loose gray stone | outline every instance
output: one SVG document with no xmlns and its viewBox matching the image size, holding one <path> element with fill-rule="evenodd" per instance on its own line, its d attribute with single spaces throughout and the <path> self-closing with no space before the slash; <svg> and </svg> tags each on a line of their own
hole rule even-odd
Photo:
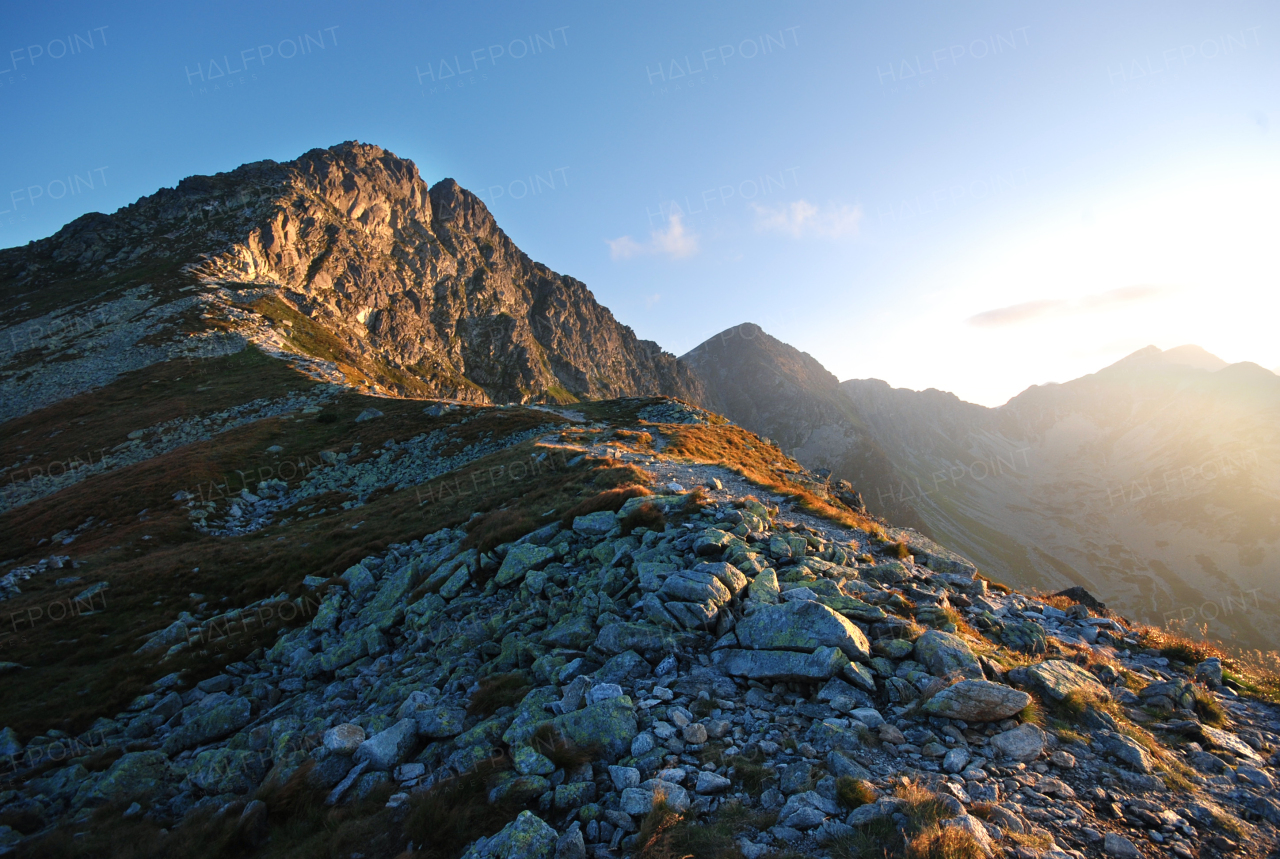
<svg viewBox="0 0 1280 859">
<path fill-rule="evenodd" d="M 1043 751 L 1046 740 L 1044 731 L 1034 724 L 1026 723 L 1014 729 L 998 734 L 991 738 L 990 744 L 1004 756 L 1016 761 L 1032 761 L 1039 757 Z"/>
<path fill-rule="evenodd" d="M 413 718 L 405 718 L 363 742 L 357 749 L 354 758 L 357 762 L 368 762 L 370 770 L 385 772 L 392 769 L 406 759 L 415 746 L 417 738 L 417 724 Z"/>
<path fill-rule="evenodd" d="M 795 651 L 811 653 L 820 648 L 837 647 L 851 660 L 867 661 L 870 657 L 870 648 L 865 634 L 851 622 L 823 604 L 816 602 L 804 601 L 762 607 L 737 624 L 736 633 L 741 644 L 748 649 Z"/>
<path fill-rule="evenodd" d="M 1001 721 L 1016 714 L 1025 708 L 1031 701 L 1030 695 L 1005 685 L 984 680 L 964 680 L 941 691 L 924 704 L 923 711 L 931 715 L 973 722 Z"/>
</svg>

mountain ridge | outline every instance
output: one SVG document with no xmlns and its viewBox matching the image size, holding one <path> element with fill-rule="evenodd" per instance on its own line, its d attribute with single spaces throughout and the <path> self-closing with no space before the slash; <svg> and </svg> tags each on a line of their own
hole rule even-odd
<svg viewBox="0 0 1280 859">
<path fill-rule="evenodd" d="M 259 161 L 219 175 L 191 177 L 107 215 L 85 215 L 48 238 L 0 253 L 0 306 L 42 330 L 56 327 L 57 311 L 75 303 L 76 312 L 139 318 L 134 304 L 145 302 L 152 355 L 119 365 L 128 370 L 176 353 L 221 354 L 236 345 L 215 342 L 223 335 L 295 357 L 330 380 L 400 395 L 429 396 L 476 402 L 570 402 L 580 397 L 665 394 L 696 400 L 702 395 L 696 379 L 655 343 L 641 340 L 595 300 L 586 286 L 531 260 L 504 234 L 481 201 L 448 178 L 428 188 L 412 163 L 374 146 L 350 142 L 326 149 L 314 149 L 292 162 Z M 21 356 L 25 366 L 66 354 L 65 342 L 44 338 Z"/>
<path fill-rule="evenodd" d="M 1018 502 L 1035 502 L 1056 458 L 1120 465 L 1128 448 L 1164 450 L 1162 416 L 1189 409 L 1209 436 L 1215 418 L 1248 419 L 1254 374 L 1170 366 L 1055 386 L 994 415 L 951 394 L 837 380 L 809 355 L 746 325 L 680 361 L 635 338 L 577 282 L 527 260 L 473 197 L 448 179 L 430 187 L 377 147 L 351 145 L 248 166 L 234 179 L 195 176 L 114 216 L 88 217 L 40 247 L 0 253 L 0 305 L 21 319 L 0 372 L 0 585 L 0 854 L 81 859 L 254 856 L 467 859 L 799 855 L 1140 857 L 1151 840 L 1188 857 L 1274 852 L 1280 739 L 1280 666 L 1124 619 L 1128 571 L 1105 542 L 1080 566 L 1035 527 L 1070 520 L 1078 492 L 1003 520 L 1012 482 L 1037 483 Z M 866 515 L 859 492 L 790 457 L 787 447 L 832 463 L 994 562 L 983 566 L 917 532 Z M 1109 607 L 1079 586 L 1051 596 L 1023 594 L 995 579 L 1010 534 L 1033 534 L 1020 562 L 1066 566 L 1066 581 L 1103 586 Z M 1123 482 L 1112 518 L 1141 539 L 1147 492 Z M 682 400 L 634 393 L 675 387 L 769 430 L 772 439 Z M 1089 412 L 1045 396 L 1099 389 L 1130 397 Z M 1261 588 L 1226 606 L 1260 614 L 1271 607 Z M 1221 585 L 1237 570 L 1207 559 Z M 1270 425 L 1259 420 L 1251 433 L 1261 449 Z M 1188 506 L 1182 531 L 1204 526 Z"/>
<path fill-rule="evenodd" d="M 767 421 L 742 404 L 732 410 L 747 428 L 793 442 L 785 449 L 810 468 L 826 468 L 857 485 L 872 513 L 909 525 L 972 558 L 983 568 L 1020 587 L 1052 591 L 1080 585 L 1151 623 L 1192 621 L 1210 635 L 1269 651 L 1280 632 L 1269 607 L 1280 607 L 1280 588 L 1263 573 L 1280 553 L 1280 519 L 1265 512 L 1280 502 L 1280 438 L 1272 428 L 1280 424 L 1280 379 L 1249 361 L 1229 364 L 1194 345 L 1165 351 L 1149 345 L 1089 375 L 1064 382 L 1032 386 L 998 407 L 967 403 L 949 392 L 895 388 L 880 380 L 847 380 L 839 384 L 854 410 L 830 410 L 822 421 L 792 420 L 785 409 Z M 1226 613 L 1218 608 L 1228 590 L 1237 604 L 1246 592 L 1259 603 L 1255 611 Z M 877 473 L 855 472 L 848 465 L 868 459 L 878 461 Z M 714 398 L 719 377 L 705 366 L 701 369 Z M 830 441 L 825 449 L 796 442 L 813 437 Z M 750 361 L 737 355 L 725 368 Z"/>
</svg>

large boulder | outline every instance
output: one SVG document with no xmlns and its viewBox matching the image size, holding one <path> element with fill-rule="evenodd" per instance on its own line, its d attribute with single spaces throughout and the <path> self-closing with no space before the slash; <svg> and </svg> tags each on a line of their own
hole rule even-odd
<svg viewBox="0 0 1280 859">
<path fill-rule="evenodd" d="M 981 722 L 998 721 L 1011 717 L 1026 707 L 1031 701 L 1031 695 L 999 683 L 968 679 L 955 684 L 941 691 L 925 703 L 923 710 L 930 715 L 970 722 Z"/>
<path fill-rule="evenodd" d="M 552 719 L 550 723 L 559 735 L 572 744 L 585 749 L 597 749 L 611 760 L 615 760 L 626 753 L 639 730 L 631 698 L 623 696 L 610 698 Z"/>
<path fill-rule="evenodd" d="M 866 661 L 870 659 L 869 643 L 864 633 L 851 622 L 826 606 L 814 601 L 796 601 L 773 606 L 763 606 L 737 624 L 736 630 L 739 642 L 748 649 L 794 651 L 812 653 L 819 648 L 831 647 L 838 648 L 851 660 Z"/>
<path fill-rule="evenodd" d="M 555 551 L 548 547 L 530 544 L 517 544 L 509 549 L 495 577 L 498 586 L 510 585 L 520 580 L 531 570 L 539 568 L 555 557 Z"/>
<path fill-rule="evenodd" d="M 1011 730 L 1000 733 L 991 738 L 990 744 L 1005 757 L 1017 761 L 1026 762 L 1036 760 L 1044 750 L 1046 739 L 1045 732 L 1034 724 L 1026 723 Z"/>
<path fill-rule="evenodd" d="M 658 628 L 650 624 L 638 623 L 615 622 L 604 626 L 596 640 L 595 646 L 604 653 L 614 655 L 629 650 L 633 650 L 647 657 L 657 654 L 672 653 L 692 645 L 695 640 L 692 636 Z"/>
<path fill-rule="evenodd" d="M 915 641 L 915 659 L 925 666 L 934 676 L 945 677 L 957 674 L 967 678 L 980 680 L 985 678 L 979 662 L 966 642 L 957 635 L 938 630 L 930 630 Z"/>
<path fill-rule="evenodd" d="M 413 587 L 416 582 L 418 569 L 416 563 L 406 564 L 396 571 L 384 577 L 378 591 L 361 613 L 361 617 L 382 630 L 386 630 L 396 623 L 403 615 L 404 607 L 404 597 Z"/>
<path fill-rule="evenodd" d="M 199 752 L 188 772 L 188 779 L 197 787 L 209 794 L 235 793 L 246 794 L 259 784 L 268 770 L 263 753 L 246 750 L 233 750 L 226 747 Z"/>
<path fill-rule="evenodd" d="M 1096 733 L 1093 743 L 1099 752 L 1113 756 L 1132 769 L 1140 773 L 1149 774 L 1154 772 L 1155 766 L 1151 757 L 1143 746 L 1129 737 L 1110 731 L 1103 730 Z"/>
<path fill-rule="evenodd" d="M 763 605 L 772 605 L 779 602 L 780 590 L 776 572 L 773 568 L 766 568 L 755 576 L 748 586 L 748 599 L 752 602 Z"/>
<path fill-rule="evenodd" d="M 812 652 L 724 649 L 714 652 L 713 658 L 720 669 L 731 676 L 760 680 L 813 681 L 824 680 L 840 675 L 849 661 L 842 651 L 833 647 L 821 647 Z"/>
<path fill-rule="evenodd" d="M 1018 651 L 1034 655 L 1041 655 L 1047 652 L 1048 645 L 1046 632 L 1043 626 L 1031 620 L 1024 620 L 1019 622 L 1006 625 L 1000 633 L 1001 639 L 1005 646 Z"/>
<path fill-rule="evenodd" d="M 438 704 L 420 691 L 415 691 L 406 699 L 397 712 L 397 720 L 411 719 L 415 722 L 418 735 L 430 739 L 440 739 L 456 736 L 462 732 L 466 715 L 462 708 Z"/>
<path fill-rule="evenodd" d="M 417 724 L 413 718 L 405 718 L 366 740 L 357 749 L 353 759 L 358 763 L 367 761 L 369 770 L 380 771 L 388 771 L 406 760 L 416 744 L 417 736 Z"/>
<path fill-rule="evenodd" d="M 732 542 L 734 536 L 724 531 L 709 528 L 700 533 L 694 540 L 692 547 L 697 556 L 707 556 L 719 554 Z"/>
<path fill-rule="evenodd" d="M 246 726 L 252 718 L 252 707 L 248 698 L 231 698 L 196 715 L 169 735 L 165 740 L 163 746 L 164 753 L 171 757 L 186 749 L 201 745 L 228 736 Z"/>
<path fill-rule="evenodd" d="M 703 562 L 693 569 L 693 573 L 707 573 L 715 577 L 727 589 L 731 596 L 736 596 L 748 586 L 749 580 L 740 570 L 728 563 L 722 562 Z"/>
<path fill-rule="evenodd" d="M 713 575 L 706 571 L 686 570 L 677 572 L 667 577 L 658 593 L 661 599 L 695 603 L 709 602 L 718 606 L 727 603 L 731 597 L 729 590 Z"/>
<path fill-rule="evenodd" d="M 559 619 L 543 636 L 542 641 L 544 645 L 552 646 L 577 650 L 585 649 L 594 641 L 597 635 L 595 627 L 590 618 L 580 614 L 569 614 Z"/>
<path fill-rule="evenodd" d="M 147 801 L 158 795 L 169 774 L 169 761 L 162 751 L 152 750 L 126 753 L 111 766 L 104 777 L 93 786 L 87 798 L 90 805 L 111 802 L 127 802 L 137 799 Z"/>
<path fill-rule="evenodd" d="M 1101 685 L 1093 675 L 1076 664 L 1063 660 L 1050 660 L 1025 668 L 1025 675 L 1028 682 L 1049 699 L 1059 702 L 1072 693 L 1081 692 L 1088 696 L 1097 700 L 1106 700 L 1110 697 L 1105 687 Z"/>
<path fill-rule="evenodd" d="M 611 511 L 606 510 L 575 517 L 572 524 L 573 529 L 578 533 L 590 536 L 603 536 L 611 532 L 618 524 L 617 516 Z"/>
<path fill-rule="evenodd" d="M 554 855 L 557 841 L 557 832 L 531 811 L 525 810 L 520 813 L 516 819 L 494 835 L 486 838 L 482 837 L 472 844 L 463 855 L 462 859 L 550 859 Z"/>
</svg>

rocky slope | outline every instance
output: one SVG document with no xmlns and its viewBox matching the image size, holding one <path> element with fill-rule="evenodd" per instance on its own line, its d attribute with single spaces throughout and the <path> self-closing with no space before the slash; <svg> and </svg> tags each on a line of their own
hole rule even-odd
<svg viewBox="0 0 1280 859">
<path fill-rule="evenodd" d="M 969 564 L 909 532 L 843 525 L 751 484 L 732 470 L 654 451 L 698 439 L 739 437 L 705 413 L 657 404 L 574 418 L 537 437 L 532 460 L 624 466 L 654 489 L 607 494 L 601 508 L 476 545 L 493 513 L 384 547 L 332 577 L 308 576 L 300 590 L 177 620 L 146 635 L 138 651 L 154 660 L 156 680 L 136 699 L 78 736 L 0 732 L 11 781 L 0 797 L 0 843 L 31 856 L 65 842 L 79 855 L 106 855 L 126 836 L 138 854 L 305 855 L 524 857 L 703 855 L 898 855 L 944 841 L 954 850 L 1023 857 L 1266 855 L 1275 848 L 1280 709 L 1237 694 L 1240 684 L 1217 659 L 1193 660 L 1101 609 L 1084 594 L 1041 602 L 988 584 Z M 259 647 L 205 677 L 178 666 L 194 653 L 216 650 L 288 616 Z"/>
<path fill-rule="evenodd" d="M 750 328 L 677 360 L 621 327 L 582 285 L 527 260 L 473 197 L 447 180 L 427 189 L 410 164 L 374 147 L 348 143 L 283 165 L 269 161 L 183 182 L 109 216 L 87 215 L 49 239 L 0 253 L 0 300 L 6 317 L 0 515 L 0 855 L 83 857 L 557 857 L 1092 857 L 1274 855 L 1280 678 L 1258 665 L 1129 622 L 1081 590 L 1033 599 L 981 576 L 965 556 L 860 511 L 881 484 L 904 484 L 976 450 L 1004 459 L 1050 439 L 1064 462 L 1093 450 L 1133 449 L 1171 408 L 1246 427 L 1255 445 L 1271 444 L 1270 393 L 1250 373 L 1184 349 L 1165 362 L 1141 358 L 1069 392 L 1070 418 L 1034 413 L 1039 399 L 991 414 L 934 391 L 911 397 L 873 385 L 855 403 L 813 359 Z M 995 545 L 1003 519 L 974 512 L 939 519 L 975 557 Z M 857 480 L 845 487 L 794 461 L 787 446 Z M 663 392 L 709 404 L 777 439 L 766 439 L 690 403 L 642 394 Z"/>
<path fill-rule="evenodd" d="M 413 164 L 373 145 L 347 143 L 282 164 L 264 160 L 224 174 L 191 177 L 110 215 L 87 214 L 49 238 L 0 253 L 0 301 L 8 326 L 0 334 L 6 348 L 4 417 L 11 417 L 105 383 L 123 372 L 168 359 L 225 354 L 252 342 L 294 359 L 324 378 L 393 394 L 445 397 L 472 402 L 570 401 L 582 397 L 664 394 L 697 400 L 701 393 L 696 379 L 654 343 L 640 340 L 596 302 L 586 286 L 532 261 L 500 230 L 480 200 L 447 178 L 428 189 Z"/>
</svg>

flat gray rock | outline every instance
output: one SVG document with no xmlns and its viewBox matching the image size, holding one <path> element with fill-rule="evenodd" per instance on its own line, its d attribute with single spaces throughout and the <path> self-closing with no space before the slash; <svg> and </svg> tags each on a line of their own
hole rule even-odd
<svg viewBox="0 0 1280 859">
<path fill-rule="evenodd" d="M 1031 702 L 1031 695 L 1002 684 L 989 681 L 967 679 L 945 689 L 926 702 L 922 709 L 930 715 L 973 722 L 1001 721 L 1018 713 Z"/>
<path fill-rule="evenodd" d="M 764 650 L 795 651 L 811 653 L 822 647 L 834 647 L 843 652 L 850 660 L 865 661 L 870 660 L 870 645 L 864 633 L 851 622 L 820 602 L 803 601 L 761 607 L 738 624 L 736 630 L 739 641 L 745 648 Z"/>
</svg>

